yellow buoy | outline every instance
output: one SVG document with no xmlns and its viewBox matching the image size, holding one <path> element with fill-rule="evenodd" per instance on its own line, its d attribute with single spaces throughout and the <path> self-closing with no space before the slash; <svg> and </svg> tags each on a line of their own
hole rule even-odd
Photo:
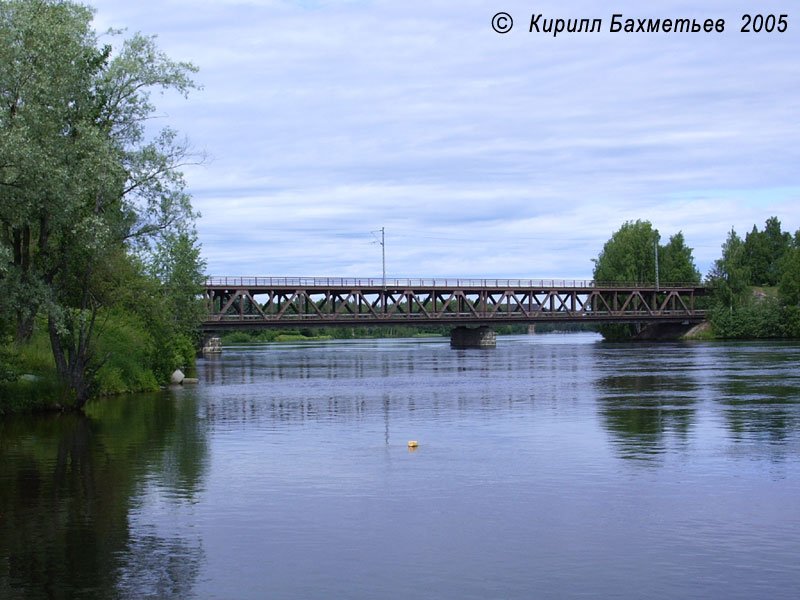
<svg viewBox="0 0 800 600">
<path fill-rule="evenodd" d="M 413 440 L 408 442 L 408 447 L 411 448 L 415 448 L 419 445 L 417 441 L 413 441 Z"/>
</svg>

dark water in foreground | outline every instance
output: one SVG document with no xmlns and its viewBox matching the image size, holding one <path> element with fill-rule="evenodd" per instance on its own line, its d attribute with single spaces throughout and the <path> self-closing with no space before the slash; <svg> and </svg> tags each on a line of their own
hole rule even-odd
<svg viewBox="0 0 800 600">
<path fill-rule="evenodd" d="M 111 399 L 91 405 L 88 416 L 0 419 L 0 598 L 476 598 L 800 598 L 800 344 L 605 345 L 584 334 L 500 338 L 494 351 L 453 351 L 441 340 L 355 341 L 233 349 L 199 365 L 200 386 L 153 395 Z M 407 441 L 419 440 L 419 450 L 409 451 Z"/>
</svg>

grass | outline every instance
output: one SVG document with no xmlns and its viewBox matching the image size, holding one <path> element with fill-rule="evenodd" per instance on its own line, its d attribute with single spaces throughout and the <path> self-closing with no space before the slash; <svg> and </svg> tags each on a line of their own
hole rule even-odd
<svg viewBox="0 0 800 600">
<path fill-rule="evenodd" d="M 25 379 L 0 383 L 0 416 L 17 412 L 24 412 L 49 409 L 59 406 L 64 399 L 70 397 L 69 393 L 55 376 L 39 376 L 34 380 L 30 381 Z"/>
<path fill-rule="evenodd" d="M 753 292 L 753 295 L 757 296 L 761 295 L 774 298 L 778 298 L 778 286 L 757 286 L 752 288 Z"/>
<path fill-rule="evenodd" d="M 9 380 L 0 382 L 0 415 L 18 412 L 40 410 L 53 407 L 70 396 L 58 379 L 48 337 L 42 334 L 33 336 L 30 342 L 15 350 L 10 348 L 5 349 L 4 356 L 13 357 L 9 365 Z"/>
<path fill-rule="evenodd" d="M 274 341 L 279 342 L 286 342 L 309 341 L 327 341 L 333 339 L 332 336 L 327 335 L 311 336 L 308 337 L 300 334 L 281 334 L 276 337 Z"/>
</svg>

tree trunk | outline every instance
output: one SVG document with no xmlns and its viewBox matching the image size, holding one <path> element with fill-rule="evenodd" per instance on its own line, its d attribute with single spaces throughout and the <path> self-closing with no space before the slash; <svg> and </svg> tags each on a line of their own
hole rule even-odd
<svg viewBox="0 0 800 600">
<path fill-rule="evenodd" d="M 74 407 L 81 410 L 89 398 L 90 382 L 87 377 L 87 359 L 80 354 L 72 341 L 69 347 L 65 349 L 63 341 L 57 330 L 54 318 L 50 316 L 48 320 L 49 335 L 58 377 L 65 384 L 75 393 Z"/>
<path fill-rule="evenodd" d="M 39 299 L 28 293 L 16 299 L 20 306 L 17 310 L 16 326 L 14 344 L 17 348 L 31 340 Z M 13 237 L 14 257 L 15 264 L 21 273 L 21 281 L 23 285 L 23 291 L 28 286 L 30 279 L 31 251 L 31 228 L 26 224 L 21 231 L 15 229 Z"/>
<path fill-rule="evenodd" d="M 22 345 L 30 340 L 32 336 L 35 318 L 35 314 L 28 310 L 21 309 L 17 311 L 17 319 L 14 343 L 15 347 L 18 348 Z"/>
<path fill-rule="evenodd" d="M 59 379 L 73 391 L 75 396 L 74 408 L 81 410 L 90 397 L 93 383 L 98 372 L 111 356 L 107 354 L 93 365 L 94 351 L 94 345 L 93 340 L 96 309 L 93 309 L 91 318 L 88 326 L 82 324 L 76 327 L 74 322 L 67 323 L 70 333 L 68 343 L 58 332 L 54 317 L 50 316 L 48 320 L 49 335 L 57 372 Z"/>
</svg>

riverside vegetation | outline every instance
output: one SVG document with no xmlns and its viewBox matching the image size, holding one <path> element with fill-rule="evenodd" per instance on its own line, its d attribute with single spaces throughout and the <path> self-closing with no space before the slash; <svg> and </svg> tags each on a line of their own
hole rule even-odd
<svg viewBox="0 0 800 600">
<path fill-rule="evenodd" d="M 223 344 L 263 343 L 268 342 L 319 341 L 338 339 L 395 338 L 430 337 L 450 337 L 451 326 L 393 326 L 387 327 L 310 328 L 279 330 L 248 330 L 227 332 L 222 335 Z M 543 333 L 557 331 L 572 332 L 594 330 L 584 324 L 536 324 L 536 333 Z M 492 325 L 497 335 L 518 335 L 528 333 L 529 329 L 527 325 Z"/>
<path fill-rule="evenodd" d="M 170 127 L 154 132 L 152 90 L 186 95 L 195 85 L 190 76 L 197 70 L 191 64 L 174 62 L 158 50 L 153 38 L 138 34 L 123 40 L 117 31 L 106 37 L 119 45 L 102 45 L 92 27 L 93 10 L 71 1 L 11 0 L 0 3 L 0 206 L 0 285 L 4 294 L 0 309 L 0 413 L 49 406 L 80 409 L 92 395 L 156 389 L 176 366 L 192 364 L 203 305 L 198 301 L 204 267 L 194 226 L 194 214 L 180 168 L 199 159 Z"/>
<path fill-rule="evenodd" d="M 49 407 L 81 409 L 91 396 L 156 389 L 176 367 L 193 365 L 204 308 L 200 299 L 205 268 L 194 226 L 196 218 L 180 167 L 199 160 L 180 136 L 168 127 L 156 132 L 150 123 L 156 111 L 150 96 L 155 89 L 185 96 L 194 88 L 194 65 L 173 61 L 159 51 L 153 38 L 138 34 L 123 40 L 118 32 L 109 33 L 119 46 L 101 45 L 92 26 L 93 10 L 71 1 L 9 0 L 0 3 L 0 224 L 0 284 L 4 296 L 0 308 L 0 413 Z M 777 217 L 770 217 L 761 232 L 755 225 L 743 241 L 732 229 L 706 281 L 714 291 L 706 307 L 711 310 L 712 336 L 724 338 L 800 338 L 800 230 L 793 235 L 783 231 Z M 628 222 L 612 235 L 595 261 L 594 278 L 598 281 L 654 282 L 657 262 L 661 282 L 701 283 L 701 276 L 680 231 L 661 246 L 658 231 L 647 221 Z M 391 328 L 232 333 L 225 341 L 232 342 L 446 334 L 442 329 Z M 625 324 L 600 328 L 606 339 L 628 339 L 635 331 Z M 526 329 L 509 329 L 498 333 L 520 333 Z"/>
<path fill-rule="evenodd" d="M 710 339 L 800 338 L 800 229 L 793 235 L 783 230 L 778 217 L 768 218 L 762 231 L 755 224 L 744 240 L 732 229 L 722 246 L 722 255 L 713 265 L 704 282 L 711 290 L 710 297 L 700 300 L 698 307 L 710 310 L 711 331 L 702 335 Z M 655 283 L 657 255 L 659 280 L 666 285 L 670 282 L 701 284 L 701 275 L 695 266 L 691 248 L 686 246 L 682 233 L 671 236 L 667 245 L 659 245 L 659 234 L 648 221 L 627 221 L 607 242 L 595 262 L 594 275 L 595 281 L 626 281 L 644 283 Z M 638 332 L 635 325 L 609 325 L 598 328 L 607 340 L 628 340 Z"/>
</svg>

